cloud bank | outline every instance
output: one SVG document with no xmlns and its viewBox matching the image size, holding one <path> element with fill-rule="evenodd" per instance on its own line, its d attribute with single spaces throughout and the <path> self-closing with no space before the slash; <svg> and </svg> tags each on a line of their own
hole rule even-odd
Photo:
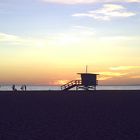
<svg viewBox="0 0 140 140">
<path fill-rule="evenodd" d="M 115 67 L 111 67 L 110 70 L 118 71 L 119 70 L 127 70 L 136 69 L 140 69 L 140 66 L 117 66 Z"/>
<path fill-rule="evenodd" d="M 125 18 L 133 16 L 137 15 L 136 14 L 136 13 L 128 11 L 127 10 L 124 6 L 116 4 L 104 4 L 102 8 L 92 11 L 90 11 L 83 13 L 76 13 L 71 16 L 80 17 L 88 17 L 100 20 L 110 20 L 114 18 Z"/>
<path fill-rule="evenodd" d="M 140 1 L 140 0 L 101 0 L 103 1 L 97 0 L 41 0 L 48 3 L 52 3 L 65 4 L 89 4 L 96 3 L 100 3 L 103 2 L 101 3 L 112 2 L 122 2 L 135 3 L 139 3 Z"/>
<path fill-rule="evenodd" d="M 41 47 L 46 45 L 47 43 L 45 42 L 49 41 L 45 38 L 46 39 L 39 38 L 25 37 L 27 38 L 16 35 L 4 33 L 0 32 L 0 43 L 3 43 L 4 44 L 18 46 L 16 45 L 21 46 L 40 46 L 38 47 L 42 46 Z"/>
<path fill-rule="evenodd" d="M 18 37 L 18 36 L 4 33 L 0 33 L 0 42 L 18 42 L 22 40 Z"/>
</svg>

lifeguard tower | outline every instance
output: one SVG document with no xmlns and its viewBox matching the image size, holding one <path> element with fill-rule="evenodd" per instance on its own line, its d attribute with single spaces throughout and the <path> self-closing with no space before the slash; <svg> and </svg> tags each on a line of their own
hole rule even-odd
<svg viewBox="0 0 140 140">
<path fill-rule="evenodd" d="M 99 75 L 99 74 L 85 73 L 77 73 L 81 75 L 81 85 L 76 88 L 81 88 L 87 90 L 92 89 L 96 90 L 96 86 L 98 85 L 97 75 Z"/>
<path fill-rule="evenodd" d="M 97 76 L 98 75 L 100 74 L 95 74 L 89 73 L 85 72 L 87 73 L 77 73 L 81 75 L 81 80 L 76 80 L 70 81 L 70 82 L 66 84 L 61 86 L 61 90 L 65 90 L 66 91 L 75 87 L 76 87 L 76 90 L 81 89 L 79 88 L 86 90 L 90 90 L 91 89 L 96 90 L 96 86 L 98 85 Z"/>
</svg>

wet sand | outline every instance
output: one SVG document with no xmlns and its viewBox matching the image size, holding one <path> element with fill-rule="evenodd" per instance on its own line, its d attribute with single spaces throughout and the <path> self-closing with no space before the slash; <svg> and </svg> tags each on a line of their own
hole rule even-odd
<svg viewBox="0 0 140 140">
<path fill-rule="evenodd" d="M 0 92 L 0 140 L 92 140 L 139 140 L 140 138 L 140 90 L 136 91 L 96 91 L 95 93 L 82 91 L 77 92 L 71 91 L 72 92 L 49 91 L 35 91 L 19 92 L 15 93 L 7 91 L 3 92 Z"/>
</svg>

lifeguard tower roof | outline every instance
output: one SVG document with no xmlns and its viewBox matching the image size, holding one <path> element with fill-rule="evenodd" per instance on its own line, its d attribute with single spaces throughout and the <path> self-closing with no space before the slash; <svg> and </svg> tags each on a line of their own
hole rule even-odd
<svg viewBox="0 0 140 140">
<path fill-rule="evenodd" d="M 81 75 L 81 81 L 82 85 L 86 86 L 84 87 L 92 86 L 96 86 L 98 82 L 97 81 L 97 75 L 98 75 L 100 74 L 86 73 L 77 73 Z"/>
<path fill-rule="evenodd" d="M 100 74 L 88 73 L 78 73 L 76 74 L 85 75 L 98 75 Z"/>
</svg>

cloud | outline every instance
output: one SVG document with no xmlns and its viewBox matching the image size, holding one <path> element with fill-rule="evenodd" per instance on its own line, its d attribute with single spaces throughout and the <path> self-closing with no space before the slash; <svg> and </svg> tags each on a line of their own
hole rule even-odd
<svg viewBox="0 0 140 140">
<path fill-rule="evenodd" d="M 0 42 L 20 42 L 21 40 L 21 38 L 15 35 L 12 35 L 4 33 L 0 33 Z"/>
<path fill-rule="evenodd" d="M 87 37 L 94 36 L 96 33 L 94 29 L 95 28 L 92 28 L 84 26 L 73 26 L 72 28 L 72 32 L 78 35 L 78 36 L 82 36 L 86 37 L 87 35 Z"/>
<path fill-rule="evenodd" d="M 125 18 L 133 16 L 137 15 L 135 14 L 137 13 L 127 11 L 126 8 L 121 5 L 115 4 L 104 4 L 102 8 L 97 10 L 85 12 L 86 13 L 76 13 L 71 16 L 80 17 L 89 17 L 94 19 L 103 20 L 110 20 L 114 18 Z"/>
<path fill-rule="evenodd" d="M 124 2 L 135 3 L 139 3 L 140 1 L 140 0 L 101 0 L 103 1 L 97 0 L 41 0 L 48 3 L 52 3 L 65 4 L 71 4 L 69 5 L 76 4 L 88 4 L 97 3 L 101 3 L 116 2 Z"/>
<path fill-rule="evenodd" d="M 87 1 L 83 0 L 43 0 L 44 2 L 53 3 L 66 4 L 86 4 L 98 2 L 98 0 L 85 0 Z"/>
<path fill-rule="evenodd" d="M 119 70 L 127 70 L 136 69 L 140 69 L 140 66 L 117 66 L 115 67 L 111 67 L 110 70 L 118 71 Z"/>
<path fill-rule="evenodd" d="M 15 35 L 4 33 L 0 33 L 0 43 L 9 44 L 7 45 L 12 45 L 17 46 L 15 45 L 22 46 L 31 46 L 38 47 L 42 47 L 46 46 L 46 45 L 48 41 L 48 39 L 46 38 L 36 38 L 28 37 L 30 38 L 26 37 L 27 38 L 23 37 L 22 37 Z"/>
<path fill-rule="evenodd" d="M 107 76 L 117 76 L 115 77 L 127 75 L 129 73 L 125 73 L 113 72 L 98 72 L 102 75 Z"/>
<path fill-rule="evenodd" d="M 129 78 L 136 79 L 140 79 L 140 75 L 135 75 L 137 76 L 132 76 Z"/>
<path fill-rule="evenodd" d="M 0 33 L 0 43 L 3 43 L 13 45 L 18 45 L 23 44 L 21 45 L 27 44 L 31 44 L 29 43 L 33 42 L 33 39 L 29 38 L 25 38 L 15 35 L 4 33 Z"/>
<path fill-rule="evenodd" d="M 69 80 L 57 80 L 53 82 L 52 81 L 51 85 L 63 85 L 69 82 Z"/>
<path fill-rule="evenodd" d="M 112 41 L 122 41 L 120 40 L 125 41 L 139 41 L 140 40 L 140 36 L 132 36 L 128 35 L 130 36 L 104 36 L 100 37 L 101 40 Z"/>
<path fill-rule="evenodd" d="M 100 76 L 99 74 L 98 80 L 103 81 L 104 81 L 115 78 L 120 78 L 125 76 L 129 74 L 128 73 L 124 73 L 116 72 L 104 71 L 106 72 L 99 72 Z"/>
<path fill-rule="evenodd" d="M 39 37 L 24 37 L 16 35 L 9 34 L 0 32 L 0 43 L 7 44 L 5 45 L 24 46 L 29 46 L 40 47 L 44 47 L 50 45 L 50 46 L 54 45 L 58 46 L 60 45 L 60 46 L 76 43 L 80 43 L 80 42 L 88 39 L 93 37 L 95 34 L 95 32 L 93 28 L 91 28 L 84 26 L 74 26 L 68 30 L 66 31 L 68 32 L 56 33 L 47 36 Z"/>
<path fill-rule="evenodd" d="M 130 2 L 131 3 L 135 2 L 135 3 L 139 3 L 140 2 L 140 0 L 124 0 L 124 2 Z M 116 0 L 117 1 L 117 0 Z M 119 1 L 119 0 L 118 1 Z M 121 1 L 120 2 L 121 2 Z"/>
<path fill-rule="evenodd" d="M 101 76 L 103 77 L 99 77 L 98 80 L 101 81 L 105 81 L 112 78 L 113 77 L 105 76 Z"/>
<path fill-rule="evenodd" d="M 51 35 L 40 37 L 35 37 L 37 38 L 31 37 L 24 37 L 16 35 L 9 34 L 0 32 L 0 43 L 8 45 L 18 46 L 22 46 L 29 47 L 27 46 L 41 47 L 52 46 L 61 46 L 71 44 L 82 43 L 80 42 L 91 38 L 95 35 L 95 32 L 93 28 L 91 28 L 83 26 L 73 26 L 73 27 L 69 29 L 71 30 L 67 30 L 67 32 L 57 33 L 55 33 Z"/>
<path fill-rule="evenodd" d="M 60 46 L 72 44 L 81 43 L 81 41 L 84 41 L 90 39 L 94 40 L 93 39 L 93 38 L 95 35 L 96 34 L 94 29 L 92 28 L 87 27 L 83 26 L 72 26 L 74 27 L 70 28 L 71 29 L 66 31 L 68 32 L 57 33 L 49 37 L 49 43 L 55 45 L 59 46 L 60 44 Z"/>
</svg>

